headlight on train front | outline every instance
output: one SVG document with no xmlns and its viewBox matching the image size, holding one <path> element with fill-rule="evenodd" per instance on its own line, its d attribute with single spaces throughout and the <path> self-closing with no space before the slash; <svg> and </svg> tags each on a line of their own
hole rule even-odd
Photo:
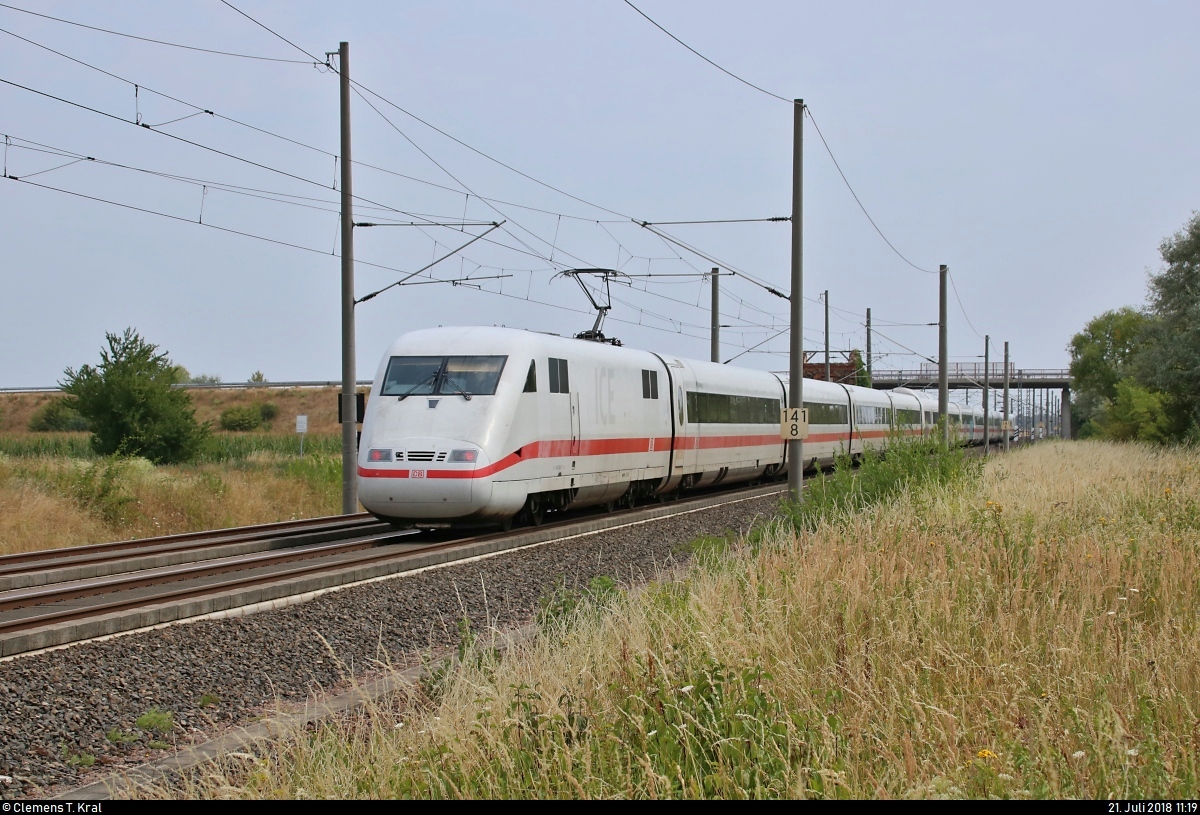
<svg viewBox="0 0 1200 815">
<path fill-rule="evenodd" d="M 392 451 L 387 449 L 370 449 L 368 455 L 368 460 L 371 462 L 391 462 L 393 459 Z"/>
<path fill-rule="evenodd" d="M 450 453 L 448 461 L 453 462 L 467 462 L 469 463 L 477 461 L 479 451 L 468 449 L 463 450 L 454 450 Z"/>
</svg>

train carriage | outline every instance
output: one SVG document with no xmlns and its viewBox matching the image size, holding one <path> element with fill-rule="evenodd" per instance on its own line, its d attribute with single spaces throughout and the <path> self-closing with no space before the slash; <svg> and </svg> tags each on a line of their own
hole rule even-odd
<svg viewBox="0 0 1200 815">
<path fill-rule="evenodd" d="M 421 525 L 539 523 L 547 510 L 624 504 L 643 497 L 714 485 L 782 476 L 787 472 L 786 446 L 779 434 L 780 409 L 786 404 L 788 382 L 785 376 L 534 332 L 495 327 L 433 328 L 406 334 L 394 342 L 378 366 L 364 420 L 358 458 L 359 497 L 364 508 L 382 518 Z M 810 433 L 804 445 L 804 469 L 830 465 L 842 451 L 855 455 L 887 443 L 896 423 L 915 434 L 928 430 L 931 405 L 913 392 L 886 393 L 834 383 L 804 380 L 804 404 L 809 413 Z"/>
</svg>

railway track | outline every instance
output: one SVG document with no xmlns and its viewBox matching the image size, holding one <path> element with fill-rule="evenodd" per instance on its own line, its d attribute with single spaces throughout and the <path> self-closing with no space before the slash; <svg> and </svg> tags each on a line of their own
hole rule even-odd
<svg viewBox="0 0 1200 815">
<path fill-rule="evenodd" d="M 652 504 L 596 515 L 594 510 L 577 512 L 540 526 L 484 534 L 399 530 L 364 513 L 102 544 L 0 557 L 0 660 L 35 650 L 201 617 L 286 604 L 352 584 L 645 521 L 785 491 L 784 483 L 710 491 L 663 504 Z"/>
<path fill-rule="evenodd" d="M 351 584 L 588 533 L 785 491 L 786 484 L 773 485 L 712 492 L 668 503 L 643 506 L 602 514 L 579 512 L 540 526 L 481 534 L 397 530 L 365 514 L 103 544 L 0 558 L 0 658 L 96 638 L 266 604 L 283 604 Z"/>
</svg>

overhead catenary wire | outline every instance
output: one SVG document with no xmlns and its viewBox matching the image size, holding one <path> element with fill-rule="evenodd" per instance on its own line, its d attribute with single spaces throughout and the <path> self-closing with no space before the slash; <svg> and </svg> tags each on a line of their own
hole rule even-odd
<svg viewBox="0 0 1200 815">
<path fill-rule="evenodd" d="M 804 104 L 804 112 L 812 123 L 825 149 L 843 181 L 861 210 L 877 233 L 898 257 L 914 269 L 925 273 L 936 274 L 936 270 L 926 269 L 914 263 L 898 250 L 893 243 L 883 232 L 868 211 L 846 176 L 830 147 L 812 113 L 810 105 Z M 797 101 L 772 92 L 752 83 L 722 66 L 686 43 L 649 16 L 629 0 L 623 0 L 636 12 L 677 43 L 710 65 L 743 84 L 761 93 L 780 101 L 793 105 Z"/>
<path fill-rule="evenodd" d="M 984 339 L 984 335 L 981 334 L 976 330 L 967 313 L 957 290 L 953 275 L 948 269 L 948 275 L 953 293 L 965 320 L 973 333 L 980 339 Z"/>
<path fill-rule="evenodd" d="M 847 188 L 864 215 L 878 234 L 892 251 L 903 261 L 908 265 L 917 270 L 929 274 L 938 274 L 937 270 L 926 269 L 914 263 L 898 250 L 889 238 L 885 235 L 867 209 L 850 183 L 830 147 L 814 117 L 809 106 L 805 105 L 805 112 L 815 129 L 826 151 Z"/>
<path fill-rule="evenodd" d="M 677 43 L 712 66 L 741 83 L 775 99 L 792 104 L 793 100 L 774 93 L 750 82 L 725 68 L 690 46 L 646 14 L 629 0 L 624 0 L 631 8 L 665 34 Z"/>
<path fill-rule="evenodd" d="M 35 187 L 121 208 L 219 231 L 328 257 L 328 252 L 294 243 L 207 223 L 201 223 L 192 219 L 142 207 L 34 182 L 29 182 L 9 176 L 9 180 Z M 586 315 L 590 312 L 552 302 L 481 289 L 482 293 L 518 300 L 523 300 L 534 304 Z M 405 274 L 404 270 L 395 267 L 356 258 L 355 263 L 370 267 Z M 693 335 L 680 331 L 674 331 L 641 323 L 642 327 L 669 333 L 682 334 L 697 339 L 704 339 L 702 335 Z M 640 324 L 616 317 L 609 317 L 612 321 L 636 326 Z M 427 274 L 422 274 L 433 282 L 451 282 L 450 278 L 435 278 Z"/>
<path fill-rule="evenodd" d="M 530 230 L 498 208 L 490 201 L 472 190 L 419 146 L 362 94 L 368 94 L 469 150 L 537 184 L 585 205 L 591 206 L 613 215 L 634 219 L 630 216 L 567 192 L 518 169 L 478 149 L 407 110 L 376 91 L 355 80 L 350 80 L 357 94 L 394 129 L 467 192 L 487 203 L 500 215 L 531 236 L 549 246 L 553 244 Z M 225 0 L 220 0 L 225 4 L 270 33 L 311 58 L 312 54 Z M 533 253 L 537 251 L 508 230 L 503 230 Z M 763 286 L 774 294 L 787 298 L 771 287 Z M 555 263 L 541 253 L 536 254 L 547 262 Z M 575 260 L 585 264 L 589 262 L 571 254 Z M 747 278 L 761 285 L 765 285 L 748 275 Z M 696 252 L 695 247 L 686 247 L 691 251 Z M 337 68 L 327 62 L 336 73 Z M 719 263 L 727 268 L 732 268 L 727 264 Z"/>
<path fill-rule="evenodd" d="M 442 131 L 438 128 L 434 127 L 427 122 L 422 119 L 418 117 L 412 116 L 423 124 L 428 126 L 459 143 L 488 158 L 515 172 L 548 188 L 572 198 L 582 203 L 584 203 L 590 206 L 598 206 L 591 202 L 581 198 L 572 195 L 553 186 L 540 181 L 516 169 L 497 160 L 478 150 L 467 145 L 444 131 Z M 307 56 L 313 59 L 315 59 L 311 53 L 305 51 L 297 46 L 289 40 L 283 37 L 273 30 L 268 27 L 263 25 L 257 21 L 247 15 L 239 9 L 229 3 L 225 3 L 231 8 L 256 23 L 263 27 L 267 31 L 283 40 L 293 47 L 297 48 L 299 50 Z M 236 123 L 258 130 L 267 134 L 273 136 L 284 139 L 290 142 L 306 147 L 310 149 L 320 150 L 320 148 L 316 148 L 311 145 L 304 144 L 303 142 L 299 142 L 295 140 L 289 139 L 278 134 L 271 133 L 270 131 L 265 131 L 261 129 L 245 123 L 239 122 L 235 120 L 229 120 Z M 532 249 L 529 245 L 516 236 L 509 233 L 511 237 L 518 241 L 522 245 L 526 247 L 532 251 L 528 252 L 533 256 L 544 260 L 546 259 L 544 254 Z M 527 207 L 521 204 L 517 204 L 513 202 L 499 202 L 508 205 L 544 212 L 551 214 L 557 214 L 549 210 L 544 210 L 537 208 L 531 207 Z M 385 98 L 374 93 L 376 92 L 364 87 L 365 90 L 383 100 L 394 107 L 409 115 L 413 115 L 395 105 Z M 164 98 L 168 98 L 186 105 L 196 108 L 198 106 L 193 106 L 189 103 L 183 102 L 180 100 L 165 94 L 162 94 L 156 91 L 151 91 L 157 94 L 164 96 Z M 760 220 L 758 219 L 731 219 L 727 221 L 720 221 L 698 222 L 701 223 L 728 222 L 736 222 L 743 221 Z M 540 241 L 545 242 L 545 239 L 533 232 L 531 232 L 526 228 L 517 224 L 524 231 L 529 232 L 531 236 Z M 419 179 L 413 178 L 409 176 L 404 176 L 416 182 L 426 184 L 430 184 L 436 187 L 441 185 L 432 184 L 432 182 L 428 182 L 423 179 Z M 568 214 L 560 213 L 556 213 L 562 216 L 570 218 L 575 218 L 579 220 L 591 220 L 589 219 L 585 219 L 580 216 L 575 216 Z M 752 276 L 742 273 L 746 278 L 757 284 L 758 282 Z M 201 112 L 205 112 L 209 113 L 213 115 L 211 111 L 198 109 L 197 113 L 191 114 L 192 116 L 197 115 Z M 483 200 L 499 200 L 497 199 L 485 199 L 485 197 L 480 195 L 476 193 L 472 193 L 477 197 Z M 393 172 L 385 168 L 372 167 L 372 169 L 380 170 L 384 172 Z M 745 301 L 742 301 L 747 307 L 754 308 L 757 310 L 762 311 L 761 309 L 757 309 L 753 304 L 745 303 Z M 696 252 L 695 248 L 687 244 L 687 250 L 691 252 Z M 194 143 L 194 144 L 205 149 L 213 149 L 198 143 Z M 230 155 L 229 157 L 239 160 L 245 160 L 237 156 Z M 276 172 L 275 168 L 266 167 L 265 165 L 258 165 L 264 167 L 264 169 L 269 169 Z M 621 214 L 616 212 L 613 210 L 607 210 L 607 208 L 601 208 L 614 214 Z M 705 253 L 700 255 L 707 259 L 711 259 Z M 518 251 L 513 247 L 505 247 L 511 250 Z M 354 162 L 358 164 L 362 163 L 365 166 L 371 166 L 366 164 L 362 162 Z M 124 77 L 115 77 L 117 78 L 129 82 L 129 80 L 124 80 Z M 726 266 L 727 264 L 717 261 L 721 265 Z M 686 305 L 691 305 L 683 302 L 684 301 L 675 301 L 682 303 Z M 94 109 L 90 109 L 95 112 L 104 113 L 103 111 L 95 111 Z M 388 209 L 395 211 L 394 208 L 382 207 Z M 334 155 L 326 151 L 320 151 L 326 153 L 330 155 Z M 189 140 L 184 139 L 183 141 L 193 143 Z M 66 55 L 62 55 L 61 52 L 55 52 L 65 57 Z M 147 126 L 147 129 L 154 129 L 150 126 Z M 548 245 L 553 245 L 554 242 L 549 242 Z M 682 222 L 667 222 L 670 223 L 684 223 Z M 766 220 L 779 220 L 778 219 L 771 219 L 763 219 Z M 670 300 L 674 300 L 674 298 L 664 298 Z M 308 179 L 302 179 L 300 180 L 309 181 Z M 502 246 L 506 246 L 503 244 L 496 244 Z M 116 76 L 112 74 L 108 74 L 114 77 Z M 65 58 L 71 59 L 75 59 L 70 57 Z M 680 261 L 684 258 L 679 257 Z M 87 66 L 93 68 L 96 66 Z M 403 175 L 396 173 L 392 173 L 398 175 Z M 663 296 L 657 294 L 654 296 Z M 178 119 L 170 121 L 178 121 Z M 223 151 L 215 151 L 220 153 Z M 442 188 L 448 190 L 450 188 Z M 167 125 L 167 122 L 162 123 Z M 173 135 L 171 134 L 163 134 L 166 135 Z M 88 106 L 81 106 L 85 108 Z M 769 292 L 770 290 L 768 287 L 767 289 Z M 101 68 L 96 70 L 102 70 Z M 26 90 L 32 90 L 31 88 Z M 250 162 L 256 164 L 258 163 L 252 162 Z M 651 221 L 646 223 L 652 223 Z M 777 292 L 771 292 L 777 294 Z M 81 62 L 77 60 L 76 60 L 74 61 Z M 8 83 L 11 84 L 16 84 L 14 83 Z M 67 101 L 65 100 L 59 100 L 62 101 Z M 182 118 L 187 118 L 185 117 L 179 117 Z M 227 117 L 221 117 L 224 118 L 229 118 Z M 293 175 L 286 173 L 284 174 Z M 296 62 L 301 62 L 297 60 Z M 321 186 L 326 186 L 322 184 Z M 80 62 L 83 64 L 87 64 Z M 121 119 L 123 121 L 125 120 Z M 960 304 L 961 307 L 961 301 Z"/>
<path fill-rule="evenodd" d="M 322 63 L 323 61 L 281 35 L 256 19 L 225 0 L 219 0 L 225 5 L 236 12 L 265 30 L 307 56 L 315 62 Z"/>
<path fill-rule="evenodd" d="M 116 31 L 24 9 L 4 3 L 0 3 L 0 7 L 65 24 L 130 39 L 176 48 L 218 55 L 262 61 L 297 64 L 311 64 L 307 61 L 244 54 L 204 48 L 150 38 Z"/>
</svg>

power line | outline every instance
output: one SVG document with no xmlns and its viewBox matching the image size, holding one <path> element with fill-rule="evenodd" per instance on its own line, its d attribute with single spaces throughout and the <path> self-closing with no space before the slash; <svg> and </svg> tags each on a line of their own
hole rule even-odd
<svg viewBox="0 0 1200 815">
<path fill-rule="evenodd" d="M 27 10 L 4 3 L 0 3 L 0 7 L 6 8 L 26 14 L 70 25 L 116 36 L 188 50 L 226 56 L 263 61 L 297 64 L 310 64 L 305 61 L 258 56 L 196 47 L 124 33 Z"/>
<path fill-rule="evenodd" d="M 960 297 L 952 274 L 948 272 L 948 276 L 951 284 L 952 290 L 958 303 L 965 320 L 972 331 L 979 339 L 984 339 L 984 335 L 981 335 L 974 327 L 967 313 Z"/>
<path fill-rule="evenodd" d="M 522 177 L 568 198 L 611 214 L 636 220 L 625 214 L 580 197 L 547 183 L 504 162 L 476 148 L 402 107 L 376 91 L 353 79 L 351 83 L 360 97 L 398 133 L 470 194 L 489 204 L 493 210 L 522 230 L 550 247 L 552 243 L 539 236 L 492 204 L 497 199 L 487 199 L 479 195 L 435 160 L 368 100 L 363 96 L 364 92 L 458 144 L 488 160 Z M 311 58 L 311 54 L 249 15 L 233 6 L 226 0 L 220 1 L 256 24 Z M 536 251 L 506 228 L 504 231 L 532 252 Z M 787 297 L 745 274 L 750 279 L 777 295 Z M 538 253 L 540 258 L 553 265 L 554 261 Z M 570 255 L 582 263 L 589 263 L 580 258 Z M 717 262 L 727 268 L 733 268 L 728 264 Z M 695 247 L 686 247 L 696 253 Z M 330 64 L 331 70 L 338 71 Z"/>
<path fill-rule="evenodd" d="M 624 0 L 632 9 L 680 45 L 709 64 L 736 80 L 762 93 L 781 101 L 793 104 L 792 100 L 766 90 L 752 83 L 733 73 L 707 57 L 677 37 L 642 11 L 629 0 Z"/>
<path fill-rule="evenodd" d="M 774 217 L 739 219 L 705 220 L 695 220 L 644 222 L 645 226 L 666 225 L 688 225 L 711 224 L 747 223 L 770 222 L 791 222 L 791 216 L 774 216 Z"/>
<path fill-rule="evenodd" d="M 145 124 L 140 124 L 116 115 L 42 91 L 0 78 L 0 82 L 90 112 L 127 124 L 142 128 L 147 131 L 274 173 L 325 189 L 329 189 L 324 183 L 307 178 L 190 140 L 165 131 L 155 129 Z M 354 200 L 371 204 L 386 210 L 416 217 L 420 216 L 391 207 L 374 200 L 355 195 Z"/>
<path fill-rule="evenodd" d="M 925 269 L 913 263 L 897 249 L 882 231 L 865 207 L 845 175 L 812 114 L 810 108 L 806 104 L 805 112 L 815 128 L 822 143 L 844 183 L 863 213 L 877 233 L 898 257 L 911 267 L 919 271 L 930 274 L 937 274 L 936 270 Z"/>
<path fill-rule="evenodd" d="M 222 3 L 273 35 L 312 59 L 316 63 L 321 64 L 326 61 L 321 60 L 252 17 L 225 0 L 221 0 Z"/>
<path fill-rule="evenodd" d="M 862 211 L 876 231 L 894 253 L 910 266 L 925 273 L 936 274 L 935 270 L 925 269 L 913 263 L 895 247 L 878 226 L 847 179 L 811 112 L 809 106 L 805 105 L 804 110 L 813 124 L 829 156 L 833 162 L 840 176 Z M 673 40 L 709 64 L 736 80 L 768 96 L 791 104 L 795 102 L 752 83 L 725 68 L 684 42 L 646 14 L 629 0 L 623 0 L 627 5 Z"/>
</svg>

